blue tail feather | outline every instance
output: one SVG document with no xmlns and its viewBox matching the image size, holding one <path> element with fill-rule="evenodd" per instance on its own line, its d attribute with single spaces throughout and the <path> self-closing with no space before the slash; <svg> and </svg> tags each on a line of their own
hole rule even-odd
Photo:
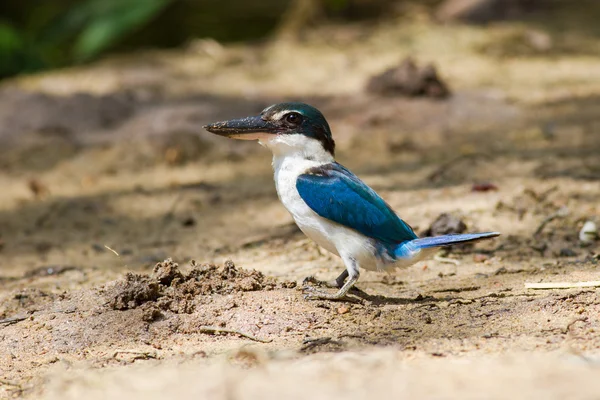
<svg viewBox="0 0 600 400">
<path fill-rule="evenodd" d="M 419 249 L 424 249 L 434 247 L 442 247 L 471 242 L 483 239 L 491 238 L 501 235 L 497 232 L 486 232 L 482 233 L 462 234 L 451 234 L 433 237 L 426 237 L 412 240 L 410 243 Z"/>
<path fill-rule="evenodd" d="M 501 235 L 497 232 L 486 232 L 482 233 L 462 234 L 451 234 L 433 237 L 428 237 L 415 239 L 403 242 L 394 248 L 394 255 L 396 259 L 411 259 L 421 252 L 421 250 L 438 247 L 442 247 L 471 242 L 483 239 L 491 238 Z"/>
</svg>

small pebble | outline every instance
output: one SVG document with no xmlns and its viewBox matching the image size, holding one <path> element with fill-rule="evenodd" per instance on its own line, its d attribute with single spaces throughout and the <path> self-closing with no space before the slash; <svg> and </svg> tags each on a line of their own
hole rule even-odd
<svg viewBox="0 0 600 400">
<path fill-rule="evenodd" d="M 584 244 L 590 244 L 598 238 L 598 229 L 596 224 L 592 221 L 586 221 L 583 226 L 579 233 L 579 240 Z"/>
<path fill-rule="evenodd" d="M 343 305 L 338 308 L 337 309 L 337 313 L 341 315 L 349 312 L 349 308 L 347 306 Z"/>
<path fill-rule="evenodd" d="M 473 255 L 473 261 L 477 263 L 481 263 L 484 262 L 490 258 L 489 255 L 476 253 L 476 254 Z"/>
</svg>

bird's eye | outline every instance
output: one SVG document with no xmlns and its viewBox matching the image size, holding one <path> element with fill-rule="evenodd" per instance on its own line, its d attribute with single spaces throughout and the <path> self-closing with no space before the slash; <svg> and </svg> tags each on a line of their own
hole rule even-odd
<svg viewBox="0 0 600 400">
<path fill-rule="evenodd" d="M 296 125 L 301 123 L 302 119 L 302 117 L 299 113 L 293 112 L 286 114 L 285 118 L 286 122 Z"/>
</svg>

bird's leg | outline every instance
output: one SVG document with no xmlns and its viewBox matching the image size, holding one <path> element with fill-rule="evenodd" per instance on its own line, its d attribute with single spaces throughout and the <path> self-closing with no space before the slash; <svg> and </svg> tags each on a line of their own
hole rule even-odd
<svg viewBox="0 0 600 400">
<path fill-rule="evenodd" d="M 329 288 L 341 288 L 344 284 L 344 282 L 349 274 L 346 268 L 336 279 L 328 281 L 320 280 L 313 276 L 306 277 L 302 283 L 304 287 L 309 287 L 309 284 L 312 284 Z"/>
<path fill-rule="evenodd" d="M 343 298 L 354 285 L 360 276 L 358 266 L 355 259 L 351 257 L 342 257 L 346 263 L 347 268 L 335 281 L 340 289 L 335 293 L 330 293 L 318 290 L 312 287 L 308 287 L 304 288 L 310 292 L 304 295 L 305 299 L 322 299 L 335 300 Z M 347 277 L 348 278 L 345 283 L 341 285 Z"/>
<path fill-rule="evenodd" d="M 357 272 L 354 276 L 350 275 L 349 278 L 341 288 L 337 292 L 333 293 L 326 292 L 318 290 L 312 287 L 304 288 L 310 292 L 305 294 L 304 298 L 308 300 L 322 299 L 333 300 L 337 300 L 345 297 L 348 292 L 354 285 L 359 278 L 359 274 Z"/>
<path fill-rule="evenodd" d="M 344 281 L 348 278 L 349 274 L 348 270 L 346 268 L 334 281 L 337 288 L 342 288 L 344 284 Z"/>
</svg>

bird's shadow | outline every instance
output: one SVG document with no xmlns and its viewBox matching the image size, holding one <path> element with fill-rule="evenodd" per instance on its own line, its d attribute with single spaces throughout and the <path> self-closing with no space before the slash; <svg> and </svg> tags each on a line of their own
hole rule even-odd
<svg viewBox="0 0 600 400">
<path fill-rule="evenodd" d="M 424 296 L 420 294 L 414 298 L 398 297 L 392 297 L 381 295 L 372 295 L 356 287 L 355 287 L 350 290 L 349 295 L 351 295 L 339 300 L 357 303 L 369 302 L 371 304 L 376 306 L 381 305 L 403 305 L 418 304 L 438 302 L 451 300 L 455 298 L 439 298 L 431 296 Z"/>
<path fill-rule="evenodd" d="M 340 302 L 347 302 L 357 304 L 363 304 L 368 303 L 373 306 L 388 305 L 407 305 L 422 304 L 420 305 L 434 304 L 440 302 L 458 300 L 465 300 L 460 297 L 437 297 L 419 294 L 415 297 L 411 298 L 401 297 L 392 297 L 381 295 L 372 295 L 355 286 L 353 286 L 345 296 L 337 299 L 329 299 L 329 301 Z M 314 279 L 311 282 L 319 287 L 328 283 L 323 281 L 319 281 L 313 278 L 315 277 L 309 277 Z"/>
</svg>

